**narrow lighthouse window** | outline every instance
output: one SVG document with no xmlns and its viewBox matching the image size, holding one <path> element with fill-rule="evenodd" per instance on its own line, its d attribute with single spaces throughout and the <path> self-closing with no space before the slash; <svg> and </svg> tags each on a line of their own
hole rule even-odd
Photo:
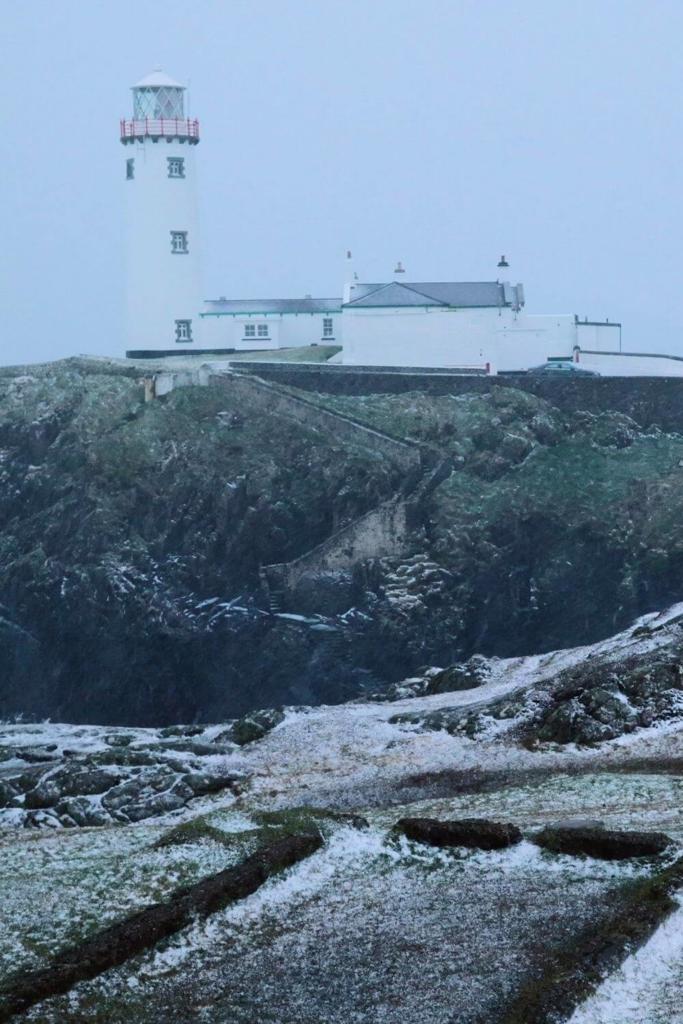
<svg viewBox="0 0 683 1024">
<path fill-rule="evenodd" d="M 131 181 L 134 177 L 134 158 L 130 158 L 126 160 L 126 179 Z"/>
<path fill-rule="evenodd" d="M 167 157 L 168 167 L 168 178 L 185 178 L 184 158 L 180 157 Z"/>
<path fill-rule="evenodd" d="M 176 337 L 175 339 L 177 343 L 190 342 L 192 341 L 191 325 L 191 320 L 176 320 L 175 323 L 176 333 Z"/>
<path fill-rule="evenodd" d="M 173 254 L 184 254 L 189 252 L 187 233 L 186 231 L 171 231 L 171 250 Z"/>
</svg>

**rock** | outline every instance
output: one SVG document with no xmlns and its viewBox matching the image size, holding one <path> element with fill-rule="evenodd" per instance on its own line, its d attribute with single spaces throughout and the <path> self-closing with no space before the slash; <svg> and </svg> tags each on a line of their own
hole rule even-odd
<svg viewBox="0 0 683 1024">
<path fill-rule="evenodd" d="M 113 772 L 100 768 L 91 769 L 75 762 L 74 764 L 52 773 L 45 778 L 32 790 L 26 794 L 25 806 L 29 808 L 42 808 L 54 806 L 64 797 L 93 795 L 103 793 L 117 785 L 121 778 L 120 773 Z"/>
<path fill-rule="evenodd" d="M 252 712 L 235 721 L 231 728 L 232 739 L 239 745 L 244 745 L 262 738 L 277 725 L 284 720 L 284 713 L 278 709 L 265 709 Z"/>
<path fill-rule="evenodd" d="M 231 787 L 238 777 L 233 774 L 212 774 L 201 772 L 192 772 L 182 776 L 182 781 L 190 788 L 192 796 L 196 796 L 203 795 L 215 792 Z"/>
<path fill-rule="evenodd" d="M 23 822 L 24 828 L 58 828 L 60 824 L 58 817 L 50 811 L 36 810 L 27 815 Z"/>
<path fill-rule="evenodd" d="M 186 802 L 180 794 L 168 791 L 150 797 L 140 802 L 126 805 L 121 812 L 129 821 L 138 821 L 182 808 Z"/>
<path fill-rule="evenodd" d="M 39 782 L 51 769 L 43 766 L 29 769 L 16 776 L 12 776 L 7 780 L 12 787 L 20 793 L 25 793 L 35 788 Z"/>
<path fill-rule="evenodd" d="M 222 746 L 216 743 L 211 743 L 201 742 L 190 739 L 170 739 L 162 742 L 159 749 L 170 751 L 177 751 L 183 753 L 190 753 L 200 757 L 212 756 L 218 753 L 230 754 L 235 746 Z"/>
<path fill-rule="evenodd" d="M 475 655 L 466 662 L 455 664 L 434 675 L 430 678 L 425 691 L 426 694 L 433 694 L 451 692 L 476 688 L 487 682 L 491 672 L 489 660 L 479 655 Z"/>
<path fill-rule="evenodd" d="M 602 742 L 679 715 L 683 685 L 683 673 L 678 642 L 671 650 L 654 653 L 646 651 L 627 658 L 617 667 L 611 662 L 597 666 L 588 662 L 562 675 L 548 687 L 545 698 L 539 702 L 540 711 L 534 714 L 525 729 L 533 738 L 543 741 L 586 744 Z"/>
<path fill-rule="evenodd" d="M 111 818 L 105 811 L 84 797 L 74 797 L 60 801 L 55 810 L 61 822 L 65 827 L 84 826 L 102 826 L 111 823 Z"/>
<path fill-rule="evenodd" d="M 411 839 L 434 846 L 445 847 L 462 846 L 490 850 L 506 848 L 521 841 L 522 833 L 517 827 L 511 824 L 494 822 L 484 819 L 441 820 L 426 818 L 402 818 L 393 827 Z"/>
<path fill-rule="evenodd" d="M 621 730 L 613 723 L 601 722 L 592 717 L 584 706 L 578 699 L 574 698 L 551 711 L 545 718 L 542 726 L 538 729 L 537 738 L 541 741 L 547 742 L 587 744 L 606 741 L 620 735 Z"/>
<path fill-rule="evenodd" d="M 192 737 L 203 733 L 206 727 L 201 725 L 175 725 L 161 729 L 159 735 L 164 738 L 173 737 Z"/>
<path fill-rule="evenodd" d="M 150 796 L 165 790 L 169 790 L 177 778 L 177 774 L 165 766 L 161 766 L 157 769 L 145 769 L 136 777 L 123 782 L 109 790 L 102 799 L 103 806 L 109 811 L 126 810 L 127 806 L 136 804 Z"/>
<path fill-rule="evenodd" d="M 10 805 L 12 800 L 16 797 L 17 791 L 8 781 L 0 780 L 0 807 L 5 807 Z"/>
<path fill-rule="evenodd" d="M 169 791 L 173 795 L 181 799 L 184 806 L 197 795 L 192 788 L 182 779 L 178 779 L 173 785 Z"/>
<path fill-rule="evenodd" d="M 104 737 L 104 742 L 113 747 L 128 747 L 133 740 L 133 736 L 124 734 L 109 734 Z"/>
<path fill-rule="evenodd" d="M 656 856 L 664 852 L 672 841 L 666 834 L 655 832 L 650 833 L 644 832 L 618 831 L 607 830 L 602 827 L 566 827 L 551 826 L 536 834 L 533 839 L 536 844 L 552 852 L 573 855 L 581 855 L 608 860 L 618 860 L 631 858 Z"/>
<path fill-rule="evenodd" d="M 17 748 L 15 752 L 17 758 L 24 760 L 30 763 L 36 763 L 53 762 L 59 759 L 55 752 L 57 748 L 55 744 L 39 748 Z"/>
<path fill-rule="evenodd" d="M 158 752 L 150 749 L 144 750 L 125 748 L 116 748 L 91 755 L 84 759 L 86 763 L 94 765 L 113 765 L 129 767 L 154 767 L 168 760 L 174 759 L 167 755 L 166 747 L 160 747 Z"/>
</svg>

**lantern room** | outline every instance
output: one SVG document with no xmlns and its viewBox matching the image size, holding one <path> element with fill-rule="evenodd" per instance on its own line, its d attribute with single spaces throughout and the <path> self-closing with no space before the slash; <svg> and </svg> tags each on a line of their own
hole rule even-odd
<svg viewBox="0 0 683 1024">
<path fill-rule="evenodd" d="M 133 119 L 120 121 L 122 143 L 132 143 L 150 138 L 154 141 L 164 138 L 168 141 L 172 139 L 195 144 L 199 141 L 199 125 L 196 119 L 186 118 L 184 99 L 185 87 L 171 78 L 160 68 L 156 68 L 153 72 L 132 87 L 133 97 Z"/>
<path fill-rule="evenodd" d="M 184 118 L 184 95 L 185 87 L 172 79 L 158 68 L 132 87 L 133 95 L 133 116 L 134 120 L 150 119 L 155 120 Z"/>
</svg>

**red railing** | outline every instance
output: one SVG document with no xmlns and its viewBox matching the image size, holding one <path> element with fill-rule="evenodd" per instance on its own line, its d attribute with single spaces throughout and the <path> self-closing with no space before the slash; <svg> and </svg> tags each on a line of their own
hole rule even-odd
<svg viewBox="0 0 683 1024">
<path fill-rule="evenodd" d="M 154 138 L 163 137 L 172 138 L 170 137 L 185 138 L 195 141 L 199 141 L 199 122 L 195 119 L 174 118 L 158 119 L 145 118 L 130 121 L 121 119 L 120 126 L 120 135 L 122 142 L 130 139 L 150 137 Z"/>
</svg>

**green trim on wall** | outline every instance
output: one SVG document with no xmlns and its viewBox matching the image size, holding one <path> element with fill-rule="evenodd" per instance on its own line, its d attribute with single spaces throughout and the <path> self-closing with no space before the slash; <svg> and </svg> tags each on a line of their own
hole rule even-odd
<svg viewBox="0 0 683 1024">
<path fill-rule="evenodd" d="M 342 313 L 342 308 L 324 312 L 295 312 L 289 311 L 277 312 L 263 312 L 258 310 L 237 312 L 216 312 L 212 311 L 199 313 L 200 317 L 233 317 L 248 316 L 271 317 L 294 316 L 310 317 L 319 316 L 328 316 L 335 313 Z"/>
</svg>

